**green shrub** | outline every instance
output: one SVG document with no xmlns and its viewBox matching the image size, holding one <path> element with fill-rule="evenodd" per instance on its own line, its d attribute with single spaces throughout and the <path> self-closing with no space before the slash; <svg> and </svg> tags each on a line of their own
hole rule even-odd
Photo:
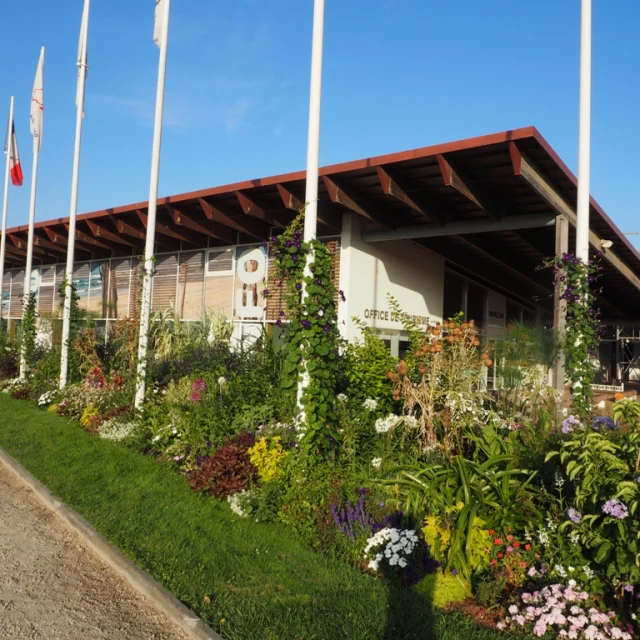
<svg viewBox="0 0 640 640">
<path fill-rule="evenodd" d="M 432 605 L 439 608 L 443 608 L 452 603 L 462 601 L 469 597 L 469 592 L 458 576 L 439 571 L 426 575 L 418 585 L 417 588 L 418 592 L 427 596 Z"/>
<path fill-rule="evenodd" d="M 385 377 L 387 372 L 393 370 L 397 362 L 382 339 L 376 334 L 374 330 L 356 319 L 355 321 L 361 329 L 362 337 L 361 341 L 350 343 L 346 348 L 344 364 L 345 390 L 347 396 L 357 404 L 362 404 L 368 397 L 377 400 L 381 411 L 386 412 L 390 411 L 393 405 L 392 394 L 392 386 Z"/>
</svg>

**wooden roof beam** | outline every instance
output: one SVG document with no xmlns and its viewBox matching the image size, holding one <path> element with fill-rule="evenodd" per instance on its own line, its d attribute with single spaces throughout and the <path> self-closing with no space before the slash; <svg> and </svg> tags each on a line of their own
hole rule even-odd
<svg viewBox="0 0 640 640">
<path fill-rule="evenodd" d="M 49 227 L 42 227 L 51 242 L 62 247 L 68 248 L 68 235 L 65 235 L 56 230 Z M 75 242 L 75 246 L 79 251 L 83 251 L 91 254 L 93 250 L 77 240 Z"/>
<path fill-rule="evenodd" d="M 450 160 L 444 154 L 437 154 L 437 159 L 441 175 L 445 186 L 453 188 L 465 197 L 479 209 L 485 212 L 489 217 L 497 220 L 502 217 L 500 207 L 495 203 L 488 201 L 489 197 L 485 194 L 480 195 L 478 187 L 471 188 L 469 181 L 462 178 L 459 171 L 453 167 Z"/>
<path fill-rule="evenodd" d="M 127 241 L 128 246 L 140 249 L 144 247 L 144 244 L 147 238 L 146 232 L 135 227 L 117 216 L 112 215 L 111 220 L 119 233 L 135 240 L 133 241 Z M 171 249 L 175 248 L 172 243 L 168 243 L 161 238 L 158 238 L 156 233 L 155 243 Z M 158 232 L 158 225 L 156 222 L 156 232 Z M 136 239 L 140 242 L 135 242 Z M 147 228 L 145 224 L 145 229 Z"/>
<path fill-rule="evenodd" d="M 198 247 L 202 244 L 202 237 L 185 229 L 180 229 L 180 233 L 171 228 L 161 223 L 156 221 L 156 236 L 159 235 L 165 236 L 181 242 L 185 242 Z M 148 215 L 140 210 L 136 210 L 137 215 L 145 229 L 145 231 L 148 227 Z M 157 244 L 163 244 L 163 240 L 156 238 Z"/>
<path fill-rule="evenodd" d="M 190 217 L 171 205 L 166 206 L 175 224 L 186 228 L 206 236 L 212 237 L 226 244 L 232 245 L 236 243 L 235 235 L 231 229 L 222 225 L 212 222 L 206 227 L 196 222 Z"/>
<path fill-rule="evenodd" d="M 251 216 L 271 226 L 275 226 L 284 230 L 288 226 L 279 220 L 270 212 L 266 212 L 263 208 L 241 191 L 237 190 L 235 193 L 243 212 L 247 215 Z"/>
<path fill-rule="evenodd" d="M 342 228 L 342 221 L 341 216 L 331 211 L 326 207 L 321 206 L 322 203 L 318 203 L 317 212 L 317 218 L 319 222 L 336 231 L 340 232 Z M 292 210 L 298 213 L 302 212 L 305 208 L 305 203 L 297 198 L 291 191 L 281 184 L 276 184 L 277 188 L 284 205 L 287 209 Z"/>
<path fill-rule="evenodd" d="M 26 258 L 27 246 L 27 241 L 22 239 L 16 235 L 11 233 L 7 234 L 8 239 L 9 238 L 16 249 L 24 252 Z M 57 259 L 57 254 L 52 255 L 50 252 L 40 247 L 34 245 L 33 250 L 33 255 L 44 256 Z"/>
<path fill-rule="evenodd" d="M 43 238 L 36 233 L 35 232 L 33 238 L 34 246 L 40 247 L 46 250 L 61 254 L 66 255 L 67 251 L 67 248 L 49 241 Z"/>
<path fill-rule="evenodd" d="M 332 202 L 343 206 L 369 220 L 385 227 L 389 227 L 388 223 L 382 221 L 380 217 L 372 212 L 367 210 L 357 203 L 354 198 L 345 191 L 344 188 L 337 183 L 334 178 L 330 178 L 327 176 L 322 176 L 323 181 L 328 192 Z"/>
<path fill-rule="evenodd" d="M 566 201 L 563 197 L 545 177 L 539 169 L 518 146 L 515 142 L 511 141 L 509 145 L 510 154 L 514 175 L 519 176 L 526 181 L 537 194 L 559 215 L 565 216 L 573 226 L 577 226 L 577 215 L 574 207 Z M 640 292 L 640 278 L 622 260 L 611 248 L 603 252 L 603 257 L 631 283 Z M 599 237 L 595 232 L 590 229 L 589 234 L 590 245 L 597 251 L 602 251 L 602 241 L 608 239 Z M 610 234 L 614 237 L 614 231 Z"/>
<path fill-rule="evenodd" d="M 199 203 L 202 210 L 207 219 L 215 223 L 221 224 L 242 233 L 263 241 L 269 237 L 269 227 L 264 223 L 256 219 L 250 218 L 246 216 L 234 219 L 227 213 L 220 209 L 220 207 L 211 203 L 203 198 L 198 198 Z"/>
<path fill-rule="evenodd" d="M 379 181 L 382 187 L 384 194 L 394 198 L 401 202 L 414 211 L 420 214 L 429 220 L 437 224 L 442 224 L 442 220 L 436 215 L 428 211 L 422 206 L 417 203 L 410 197 L 406 191 L 401 188 L 388 172 L 387 169 L 381 166 L 376 166 Z"/>
<path fill-rule="evenodd" d="M 114 249 L 112 247 L 92 237 L 85 233 L 76 226 L 75 239 L 92 247 L 97 247 L 97 248 L 111 252 Z M 65 229 L 69 232 L 69 224 L 65 223 L 63 225 Z"/>
<path fill-rule="evenodd" d="M 88 220 L 86 222 L 91 232 L 95 237 L 100 239 L 99 242 L 105 246 L 101 241 L 106 241 L 127 247 L 136 248 L 139 246 L 122 237 L 122 235 L 116 234 L 96 223 Z"/>
</svg>

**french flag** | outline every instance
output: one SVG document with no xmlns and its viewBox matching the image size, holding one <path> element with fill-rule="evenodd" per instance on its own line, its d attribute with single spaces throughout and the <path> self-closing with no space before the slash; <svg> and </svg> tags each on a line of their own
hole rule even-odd
<svg viewBox="0 0 640 640">
<path fill-rule="evenodd" d="M 11 126 L 11 138 L 5 142 L 5 147 L 4 152 L 9 154 L 10 163 L 10 171 L 12 183 L 15 186 L 21 186 L 23 183 L 23 174 L 20 162 L 14 123 L 12 121 Z"/>
</svg>

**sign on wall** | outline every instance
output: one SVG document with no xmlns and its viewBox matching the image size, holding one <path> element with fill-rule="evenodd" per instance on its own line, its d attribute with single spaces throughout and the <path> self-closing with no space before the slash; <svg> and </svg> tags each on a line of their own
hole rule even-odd
<svg viewBox="0 0 640 640">
<path fill-rule="evenodd" d="M 267 255 L 265 247 L 261 246 L 253 247 L 238 247 L 236 251 L 235 272 L 236 281 L 235 292 L 235 317 L 244 320 L 261 320 L 264 315 L 265 300 L 263 295 L 265 279 L 267 275 Z"/>
<path fill-rule="evenodd" d="M 488 291 L 487 302 L 487 334 L 490 336 L 504 336 L 506 329 L 506 301 L 505 297 L 492 291 Z"/>
</svg>

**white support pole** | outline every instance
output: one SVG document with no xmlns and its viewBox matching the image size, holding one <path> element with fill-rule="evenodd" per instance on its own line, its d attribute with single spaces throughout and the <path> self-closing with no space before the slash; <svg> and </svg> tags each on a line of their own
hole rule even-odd
<svg viewBox="0 0 640 640">
<path fill-rule="evenodd" d="M 324 0 L 314 0 L 311 73 L 308 136 L 307 165 L 304 228 L 303 238 L 306 243 L 316 239 L 317 232 L 317 214 L 318 196 L 320 128 L 321 106 L 323 49 L 324 13 Z M 302 396 L 309 383 L 309 376 L 306 367 L 298 386 L 297 393 L 298 406 L 302 414 Z M 314 259 L 313 251 L 307 255 L 304 272 L 305 279 L 310 275 L 310 266 Z M 306 297 L 306 287 L 303 281 L 301 294 L 303 302 Z"/>
<path fill-rule="evenodd" d="M 13 95 L 10 99 L 9 117 L 6 141 L 7 141 L 5 174 L 2 216 L 2 235 L 0 239 L 0 332 L 3 332 L 2 319 L 2 294 L 4 275 L 5 256 L 6 248 L 6 236 L 8 209 L 11 155 L 12 133 L 14 106 L 14 99 Z"/>
<path fill-rule="evenodd" d="M 161 144 L 168 36 L 168 29 L 170 9 L 170 0 L 164 0 L 164 14 L 161 25 L 159 67 L 156 97 L 156 104 L 152 152 L 147 231 L 145 245 L 145 256 L 140 317 L 137 374 L 137 382 L 135 398 L 135 409 L 141 409 L 144 403 L 146 388 L 146 378 L 148 350 L 148 334 L 150 321 L 152 281 L 154 262 L 154 250 Z"/>
<path fill-rule="evenodd" d="M 76 101 L 77 112 L 71 189 L 71 195 L 65 283 L 65 294 L 63 310 L 63 322 L 61 344 L 61 363 L 59 385 L 61 391 L 66 386 L 68 379 L 70 326 L 73 289 L 72 285 L 75 248 L 75 241 L 78 195 L 80 155 L 85 93 L 85 83 L 87 70 L 86 57 L 86 39 L 84 55 L 79 56 L 78 62 L 79 72 Z M 89 0 L 86 1 L 83 17 L 83 26 L 81 30 L 81 39 L 87 35 L 83 29 L 88 29 L 88 22 Z"/>
<path fill-rule="evenodd" d="M 39 149 L 34 148 L 33 157 L 33 166 L 32 175 L 28 229 L 27 254 L 26 258 L 24 284 L 23 291 L 23 326 L 24 324 L 24 313 L 28 304 L 31 288 L 31 278 L 33 255 L 34 225 L 35 217 L 37 181 L 39 156 Z M 20 358 L 20 378 L 26 377 L 27 371 L 27 367 L 24 340 L 22 342 Z"/>
<path fill-rule="evenodd" d="M 591 125 L 591 82 L 592 0 L 582 0 L 581 19 L 580 77 L 579 137 L 578 180 L 578 190 L 576 236 L 576 256 L 586 263 L 589 258 L 589 223 L 590 189 L 590 147 Z"/>
</svg>

